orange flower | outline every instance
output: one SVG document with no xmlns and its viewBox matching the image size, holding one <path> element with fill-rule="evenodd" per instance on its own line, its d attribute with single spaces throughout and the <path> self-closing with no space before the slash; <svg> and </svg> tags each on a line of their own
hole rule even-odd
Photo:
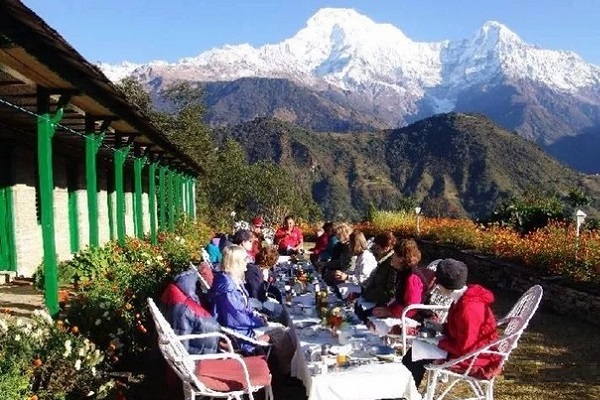
<svg viewBox="0 0 600 400">
<path fill-rule="evenodd" d="M 41 359 L 37 358 L 35 359 L 34 359 L 32 364 L 33 364 L 34 367 L 38 367 L 42 365 L 43 363 Z"/>
<path fill-rule="evenodd" d="M 74 326 L 71 328 L 71 332 L 76 335 L 79 333 L 79 328 L 77 326 Z"/>
</svg>

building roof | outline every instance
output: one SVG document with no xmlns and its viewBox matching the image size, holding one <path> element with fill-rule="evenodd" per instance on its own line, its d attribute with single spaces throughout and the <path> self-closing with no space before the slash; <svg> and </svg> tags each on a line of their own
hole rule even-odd
<svg viewBox="0 0 600 400">
<path fill-rule="evenodd" d="M 134 144 L 160 156 L 171 164 L 195 175 L 201 172 L 201 167 L 165 136 L 138 107 L 129 102 L 121 91 L 94 65 L 89 62 L 37 15 L 18 0 L 3 0 L 0 4 L 0 98 L 32 112 L 37 112 L 38 87 L 46 88 L 53 94 L 67 93 L 71 95 L 62 125 L 82 133 L 86 132 L 85 118 L 86 114 L 101 122 L 106 121 L 104 128 L 109 127 L 114 133 L 108 133 L 104 142 L 110 146 L 126 143 Z M 35 121 L 3 107 L 0 119 L 20 127 L 22 131 L 35 130 Z M 58 139 L 66 143 L 81 142 L 81 137 L 64 132 Z M 57 107 L 58 96 L 52 96 L 51 109 Z"/>
</svg>

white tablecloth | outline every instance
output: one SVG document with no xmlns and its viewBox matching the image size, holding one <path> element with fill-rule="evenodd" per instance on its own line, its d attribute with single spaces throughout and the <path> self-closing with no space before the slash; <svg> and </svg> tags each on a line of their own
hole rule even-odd
<svg viewBox="0 0 600 400">
<path fill-rule="evenodd" d="M 318 322 L 318 319 L 292 313 L 288 307 L 288 325 L 296 348 L 291 367 L 291 374 L 304 382 L 309 400 L 372 400 L 386 398 L 405 398 L 411 400 L 420 400 L 421 396 L 418 392 L 411 374 L 405 366 L 399 362 L 378 364 L 369 364 L 338 371 L 330 371 L 324 374 L 312 375 L 304 352 L 309 348 L 318 350 L 323 343 L 336 344 L 336 340 L 329 332 L 319 331 L 313 336 L 305 336 L 300 330 L 295 328 L 294 323 L 310 320 Z M 368 329 L 363 325 L 358 325 L 356 330 L 364 334 Z"/>
</svg>

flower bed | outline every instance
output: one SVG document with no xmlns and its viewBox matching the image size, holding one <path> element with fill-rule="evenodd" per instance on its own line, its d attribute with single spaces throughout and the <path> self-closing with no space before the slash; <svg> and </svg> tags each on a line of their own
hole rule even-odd
<svg viewBox="0 0 600 400">
<path fill-rule="evenodd" d="M 572 225 L 562 222 L 552 222 L 547 226 L 522 236 L 512 229 L 498 226 L 485 227 L 469 220 L 464 220 L 420 217 L 419 226 L 419 238 L 440 243 L 449 244 L 464 249 L 469 249 L 501 259 L 514 262 L 534 269 L 541 274 L 560 276 L 575 282 L 591 283 L 597 285 L 600 281 L 600 238 L 596 231 L 583 231 L 578 239 L 575 235 L 575 230 Z M 376 212 L 372 222 L 359 226 L 371 234 L 389 230 L 403 237 L 417 236 L 416 216 L 403 213 Z"/>
<path fill-rule="evenodd" d="M 49 334 L 43 345 L 32 346 L 8 359 L 5 350 L 12 348 L 7 344 L 21 342 L 23 336 L 10 322 L 6 322 L 1 344 L 0 371 L 0 400 L 22 398 L 41 399 L 104 398 L 109 395 L 123 400 L 125 389 L 106 374 L 123 369 L 124 365 L 152 346 L 151 318 L 146 309 L 146 298 L 157 298 L 174 275 L 188 268 L 190 261 L 199 259 L 201 246 L 210 239 L 210 228 L 200 223 L 180 222 L 175 233 L 160 233 L 157 246 L 146 240 L 128 238 L 123 246 L 110 242 L 101 247 L 85 249 L 74 256 L 72 260 L 60 264 L 58 273 L 61 287 L 70 287 L 70 295 L 63 305 L 60 321 L 55 324 L 47 317 Z M 31 366 L 32 360 L 38 360 L 42 364 Z M 43 283 L 41 274 L 36 280 Z M 19 364 L 18 360 L 26 360 L 25 364 Z M 49 354 L 41 350 L 48 347 Z M 5 392 L 12 395 L 3 398 Z M 69 381 L 63 384 L 61 379 Z"/>
<path fill-rule="evenodd" d="M 115 381 L 100 374 L 100 371 L 109 368 L 105 355 L 94 343 L 74 329 L 69 329 L 62 320 L 54 321 L 48 313 L 39 310 L 34 312 L 31 319 L 15 318 L 8 316 L 0 316 L 0 399 L 54 399 L 77 398 L 103 399 L 118 393 Z"/>
</svg>

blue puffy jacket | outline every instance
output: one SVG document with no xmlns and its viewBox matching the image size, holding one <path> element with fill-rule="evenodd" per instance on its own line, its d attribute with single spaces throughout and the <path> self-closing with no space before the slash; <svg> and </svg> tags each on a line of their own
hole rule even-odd
<svg viewBox="0 0 600 400">
<path fill-rule="evenodd" d="M 263 322 L 259 316 L 254 313 L 249 303 L 249 296 L 243 285 L 236 284 L 231 276 L 224 272 L 220 271 L 215 273 L 213 283 L 209 291 L 208 296 L 212 309 L 212 313 L 221 325 L 234 330 L 248 337 L 255 337 L 254 328 L 263 326 Z M 251 353 L 253 349 L 252 345 L 242 343 L 239 347 L 246 352 Z"/>
<path fill-rule="evenodd" d="M 202 305 L 196 291 L 198 280 L 198 271 L 191 269 L 181 273 L 175 277 L 173 282 L 168 285 L 161 297 L 161 307 L 163 313 L 177 335 L 188 334 L 196 334 L 220 331 L 220 325 Z M 212 338 L 191 340 L 183 343 L 191 354 L 199 354 L 216 353 L 218 344 L 218 338 L 214 337 Z"/>
</svg>

